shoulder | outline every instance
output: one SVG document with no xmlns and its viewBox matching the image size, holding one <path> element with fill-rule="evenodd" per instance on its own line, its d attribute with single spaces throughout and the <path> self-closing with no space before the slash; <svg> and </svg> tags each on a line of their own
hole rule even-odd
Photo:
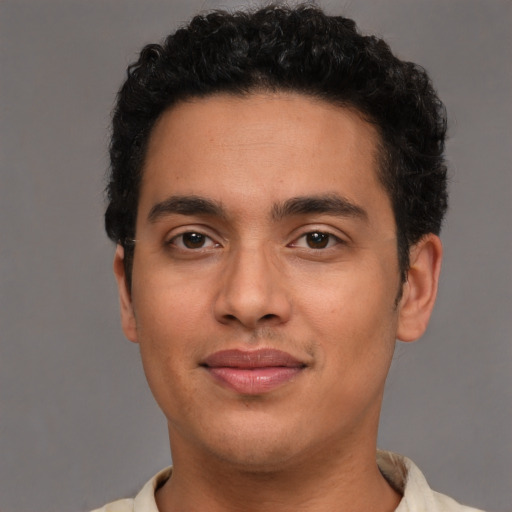
<svg viewBox="0 0 512 512">
<path fill-rule="evenodd" d="M 146 483 L 134 499 L 123 499 L 112 502 L 100 508 L 96 509 L 90 512 L 158 512 L 158 510 L 155 499 L 155 491 L 170 477 L 172 470 L 170 466 L 157 474 Z"/>
<path fill-rule="evenodd" d="M 96 509 L 90 512 L 133 512 L 134 508 L 134 499 L 122 499 L 117 501 L 110 503 L 100 508 Z"/>
<path fill-rule="evenodd" d="M 434 491 L 432 491 L 433 497 L 440 512 L 482 512 L 484 511 L 460 504 L 453 499 L 447 496 Z"/>
<path fill-rule="evenodd" d="M 381 472 L 393 488 L 403 496 L 401 501 L 395 512 L 483 512 L 476 509 L 462 505 L 449 497 L 434 491 L 430 488 L 424 476 L 416 465 L 409 458 L 389 452 L 378 451 L 377 456 L 377 463 Z"/>
</svg>

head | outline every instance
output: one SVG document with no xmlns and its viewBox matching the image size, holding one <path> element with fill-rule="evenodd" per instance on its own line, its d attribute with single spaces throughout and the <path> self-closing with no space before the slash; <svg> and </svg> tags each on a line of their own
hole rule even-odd
<svg viewBox="0 0 512 512">
<path fill-rule="evenodd" d="M 395 58 L 382 40 L 360 36 L 351 20 L 327 17 L 314 6 L 294 8 L 271 7 L 252 13 L 215 13 L 197 18 L 159 45 L 146 46 L 121 89 L 115 114 L 111 151 L 112 168 L 106 224 L 109 235 L 118 243 L 113 267 L 119 283 L 123 329 L 129 339 L 138 343 L 150 388 L 168 420 L 174 462 L 213 458 L 253 470 L 273 470 L 315 456 L 320 461 L 338 451 L 365 450 L 371 461 L 384 385 L 397 337 L 407 342 L 422 335 L 433 305 L 442 252 L 437 235 L 446 205 L 445 172 L 442 156 L 445 123 L 441 106 L 423 69 Z"/>
<path fill-rule="evenodd" d="M 126 275 L 130 284 L 139 193 L 148 142 L 156 122 L 164 112 L 183 101 L 223 93 L 242 97 L 255 92 L 295 92 L 354 110 L 375 127 L 379 136 L 378 177 L 390 197 L 396 223 L 398 258 L 402 281 L 406 278 L 410 248 L 429 232 L 438 235 L 447 206 L 446 169 L 443 156 L 446 122 L 444 106 L 438 98 L 425 70 L 415 64 L 398 60 L 381 38 L 360 35 L 353 20 L 328 16 L 315 6 L 305 5 L 294 9 L 278 6 L 265 8 L 254 12 L 215 12 L 194 17 L 189 25 L 170 35 L 162 45 L 152 43 L 143 49 L 137 62 L 129 67 L 127 79 L 119 93 L 114 114 L 111 147 L 111 171 L 108 193 L 109 204 L 105 216 L 106 231 L 111 239 L 124 247 Z"/>
</svg>

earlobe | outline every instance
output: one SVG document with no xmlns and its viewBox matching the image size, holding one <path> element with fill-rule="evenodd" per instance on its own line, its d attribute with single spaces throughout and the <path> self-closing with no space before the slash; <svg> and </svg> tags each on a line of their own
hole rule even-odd
<svg viewBox="0 0 512 512">
<path fill-rule="evenodd" d="M 114 273 L 117 281 L 120 304 L 121 322 L 123 331 L 128 340 L 133 342 L 137 342 L 137 330 L 131 295 L 128 285 L 124 265 L 124 249 L 121 245 L 117 245 L 113 265 Z"/>
<path fill-rule="evenodd" d="M 428 234 L 410 249 L 410 265 L 407 275 L 407 281 L 404 285 L 403 294 L 399 306 L 399 312 L 397 334 L 398 339 L 405 342 L 414 341 L 423 335 L 427 327 L 436 298 L 442 258 L 442 245 L 439 237 L 433 234 Z"/>
</svg>

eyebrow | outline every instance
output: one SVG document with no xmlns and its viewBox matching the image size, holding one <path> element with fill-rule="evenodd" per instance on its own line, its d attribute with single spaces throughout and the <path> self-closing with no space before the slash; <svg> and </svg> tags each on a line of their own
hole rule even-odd
<svg viewBox="0 0 512 512">
<path fill-rule="evenodd" d="M 156 204 L 152 207 L 148 215 L 148 220 L 153 223 L 162 218 L 168 215 L 174 214 L 189 215 L 210 215 L 224 218 L 226 215 L 221 203 L 212 200 L 197 196 L 172 196 Z"/>
<path fill-rule="evenodd" d="M 364 208 L 351 202 L 347 199 L 337 194 L 329 194 L 327 195 L 294 197 L 287 200 L 283 203 L 274 205 L 272 212 L 272 216 L 274 220 L 281 220 L 283 217 L 312 214 L 324 214 L 345 217 L 351 217 L 363 220 L 368 220 L 368 213 Z"/>
<path fill-rule="evenodd" d="M 368 220 L 368 214 L 362 207 L 337 194 L 329 194 L 316 196 L 302 196 L 291 198 L 281 203 L 273 204 L 271 215 L 274 221 L 278 221 L 286 217 L 313 214 L 322 214 L 358 218 L 364 220 Z M 192 195 L 190 196 L 172 196 L 154 205 L 148 215 L 148 220 L 153 223 L 166 216 L 174 214 L 187 215 L 208 215 L 223 218 L 228 217 L 220 202 L 202 197 Z"/>
</svg>

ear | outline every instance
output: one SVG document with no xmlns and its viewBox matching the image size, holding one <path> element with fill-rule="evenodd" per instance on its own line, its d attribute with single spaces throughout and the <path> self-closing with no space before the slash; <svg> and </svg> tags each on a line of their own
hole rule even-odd
<svg viewBox="0 0 512 512">
<path fill-rule="evenodd" d="M 135 316 L 130 291 L 128 287 L 124 265 L 124 248 L 118 244 L 116 250 L 114 258 L 113 267 L 114 273 L 117 281 L 120 304 L 121 322 L 123 331 L 128 340 L 133 342 L 137 342 L 137 333 Z"/>
<path fill-rule="evenodd" d="M 410 249 L 410 265 L 407 275 L 407 280 L 403 288 L 403 293 L 399 305 L 399 312 L 397 334 L 398 339 L 405 342 L 414 341 L 423 335 L 427 327 L 436 298 L 442 258 L 442 245 L 439 237 L 433 234 L 428 234 Z"/>
</svg>

